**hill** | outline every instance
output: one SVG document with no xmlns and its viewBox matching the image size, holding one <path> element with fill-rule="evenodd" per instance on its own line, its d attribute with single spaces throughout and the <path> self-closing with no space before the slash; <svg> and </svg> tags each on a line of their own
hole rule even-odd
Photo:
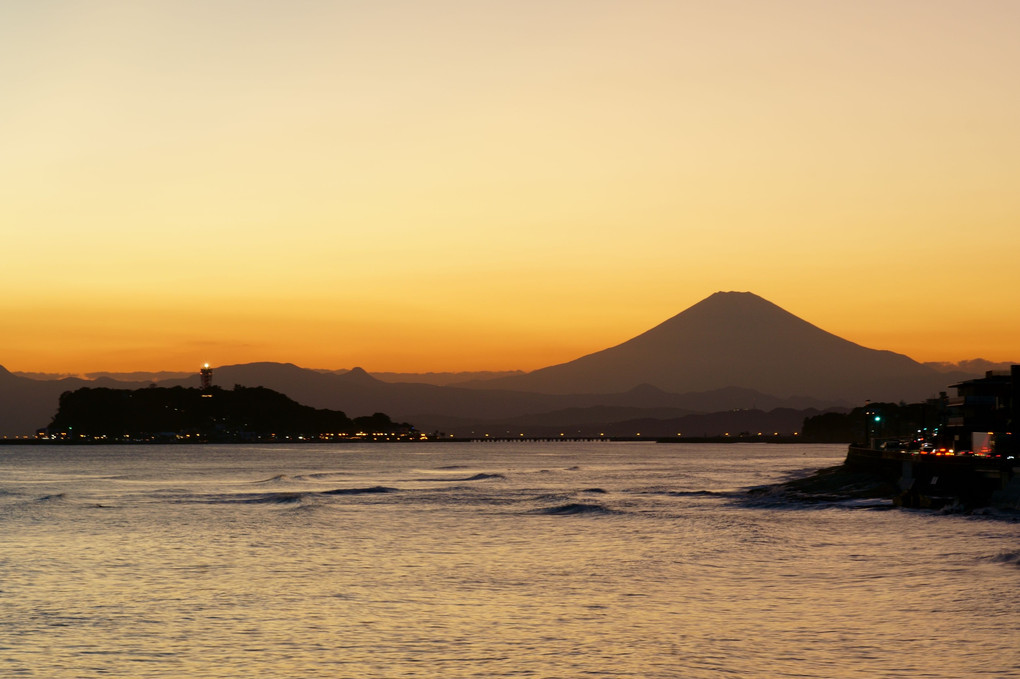
<svg viewBox="0 0 1020 679">
<path fill-rule="evenodd" d="M 257 363 L 217 367 L 215 381 L 220 384 L 260 385 L 283 392 L 299 401 L 316 407 L 340 409 L 346 412 L 386 412 L 399 419 L 413 422 L 423 431 L 495 430 L 493 423 L 505 424 L 512 430 L 537 431 L 540 424 L 555 428 L 554 418 L 571 414 L 580 409 L 591 409 L 585 417 L 591 428 L 624 419 L 664 416 L 664 409 L 672 416 L 688 413 L 736 409 L 821 408 L 834 404 L 809 398 L 781 399 L 747 389 L 729 388 L 682 394 L 670 393 L 648 385 L 638 385 L 621 393 L 581 394 L 547 394 L 501 389 L 484 389 L 409 383 L 388 383 L 377 379 L 360 368 L 338 375 L 309 370 L 290 364 Z M 163 385 L 181 383 L 198 385 L 195 377 L 185 381 L 172 381 Z"/>
<path fill-rule="evenodd" d="M 0 436 L 11 436 L 32 434 L 36 429 L 46 426 L 56 411 L 59 397 L 64 392 L 86 387 L 135 388 L 145 385 L 139 383 L 121 382 L 105 378 L 96 380 L 87 380 L 75 377 L 56 379 L 37 380 L 13 374 L 0 365 Z"/>
<path fill-rule="evenodd" d="M 223 441 L 254 439 L 260 440 L 297 437 L 316 438 L 323 436 L 352 435 L 360 431 L 385 433 L 410 430 L 410 425 L 393 423 L 388 416 L 381 413 L 352 420 L 340 411 L 314 408 L 300 404 L 281 393 L 262 387 L 235 386 L 232 391 L 214 387 L 206 390 L 178 387 L 168 388 L 148 388 L 133 390 L 102 388 L 83 388 L 61 394 L 58 410 L 48 428 L 49 435 L 63 440 L 93 439 L 144 440 L 176 440 L 182 438 Z"/>
</svg>

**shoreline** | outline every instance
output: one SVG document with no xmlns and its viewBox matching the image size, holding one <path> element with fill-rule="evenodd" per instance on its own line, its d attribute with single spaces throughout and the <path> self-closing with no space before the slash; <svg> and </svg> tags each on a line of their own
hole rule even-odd
<svg viewBox="0 0 1020 679">
<path fill-rule="evenodd" d="M 989 508 L 1013 512 L 1020 511 L 1020 475 L 1014 465 L 1006 460 L 996 460 L 918 456 L 902 456 L 894 460 L 888 457 L 860 455 L 861 450 L 850 445 L 846 460 L 841 464 L 817 470 L 809 475 L 774 484 L 753 487 L 746 492 L 752 498 L 779 497 L 788 501 L 811 504 L 865 500 L 883 500 L 892 503 L 885 508 L 925 509 L 967 513 Z"/>
<path fill-rule="evenodd" d="M 640 442 L 664 444 L 742 444 L 757 443 L 780 444 L 847 445 L 843 442 L 811 440 L 797 435 L 656 437 L 628 436 L 559 436 L 537 435 L 503 436 L 460 436 L 420 438 L 382 435 L 378 437 L 364 438 L 324 438 L 313 437 L 295 438 L 207 440 L 199 439 L 165 440 L 143 439 L 130 440 L 110 438 L 78 440 L 4 437 L 0 439 L 0 445 L 50 445 L 73 446 L 108 445 L 203 445 L 242 444 L 319 444 L 342 443 L 465 443 L 480 442 L 503 443 L 560 442 Z"/>
</svg>

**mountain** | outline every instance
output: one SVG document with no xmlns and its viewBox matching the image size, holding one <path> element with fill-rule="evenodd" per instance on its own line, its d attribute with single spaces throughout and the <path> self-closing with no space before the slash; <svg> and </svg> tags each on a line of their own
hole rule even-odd
<svg viewBox="0 0 1020 679">
<path fill-rule="evenodd" d="M 553 394 L 621 392 L 643 382 L 674 394 L 737 386 L 780 397 L 809 396 L 820 399 L 859 402 L 866 400 L 910 400 L 928 397 L 945 388 L 947 376 L 904 355 L 866 348 L 824 331 L 750 292 L 718 292 L 648 331 L 621 344 L 571 361 L 522 375 L 471 383 L 475 387 L 510 389 Z"/>
<path fill-rule="evenodd" d="M 717 410 L 789 407 L 796 408 L 826 407 L 834 404 L 814 399 L 781 399 L 747 389 L 731 388 L 684 394 L 669 393 L 650 385 L 638 385 L 622 393 L 586 394 L 548 394 L 502 389 L 484 389 L 411 383 L 386 383 L 358 367 L 339 375 L 278 363 L 253 363 L 218 367 L 214 371 L 214 383 L 227 388 L 234 384 L 266 387 L 286 394 L 300 403 L 315 407 L 341 410 L 352 416 L 384 412 L 398 420 L 411 422 L 423 430 L 443 429 L 520 418 L 525 422 L 538 422 L 543 414 L 597 407 L 604 408 L 600 415 L 603 423 L 614 419 L 658 416 L 652 412 L 670 410 L 670 415 Z M 159 386 L 198 386 L 198 377 L 161 382 Z"/>
<path fill-rule="evenodd" d="M 455 385 L 466 382 L 493 379 L 506 376 L 524 374 L 520 369 L 510 371 L 477 371 L 443 372 L 410 373 L 373 371 L 371 375 L 382 382 L 411 383 L 420 383 L 440 386 Z M 340 375 L 349 372 L 346 368 L 336 370 L 317 370 L 323 373 Z"/>
<path fill-rule="evenodd" d="M 37 380 L 13 374 L 0 365 L 0 436 L 15 436 L 32 434 L 37 429 L 47 426 L 57 410 L 59 397 L 63 392 L 77 389 L 85 386 L 123 388 L 137 388 L 146 385 L 142 383 L 120 382 L 104 378 L 99 380 L 86 380 L 74 377 L 59 379 Z"/>
<path fill-rule="evenodd" d="M 673 406 L 678 396 L 654 390 L 633 390 L 632 394 L 608 395 L 555 395 L 491 389 L 473 389 L 417 383 L 393 383 L 380 380 L 358 367 L 339 375 L 302 368 L 292 364 L 268 363 L 253 363 L 217 367 L 214 372 L 213 383 L 228 388 L 234 384 L 249 386 L 263 386 L 286 394 L 300 403 L 315 407 L 341 410 L 352 416 L 383 412 L 417 425 L 423 420 L 430 425 L 442 424 L 452 417 L 474 421 L 544 412 L 571 407 L 585 407 L 599 404 L 622 405 L 637 404 L 641 407 Z M 160 386 L 197 386 L 198 376 L 183 380 L 161 381 Z M 688 407 L 691 399 L 681 399 Z M 755 400 L 745 394 L 746 401 Z"/>
<path fill-rule="evenodd" d="M 980 358 L 954 362 L 927 362 L 923 364 L 940 372 L 958 376 L 960 380 L 982 375 L 989 371 L 1001 371 L 1008 372 L 1011 366 L 1019 361 L 997 362 L 990 361 Z"/>
<path fill-rule="evenodd" d="M 815 409 L 801 409 L 777 408 L 767 412 L 755 409 L 680 414 L 676 412 L 642 409 L 637 409 L 629 417 L 624 409 L 612 410 L 597 407 L 553 412 L 537 417 L 517 418 L 503 422 L 472 423 L 473 430 L 484 434 L 512 437 L 523 431 L 532 436 L 567 436 L 596 438 L 601 436 L 642 437 L 673 437 L 681 434 L 688 437 L 733 435 L 791 435 L 800 431 L 805 419 L 823 412 Z"/>
<path fill-rule="evenodd" d="M 265 387 L 282 393 L 304 405 L 342 411 L 352 418 L 382 412 L 424 430 L 460 431 L 506 425 L 506 429 L 552 427 L 558 422 L 595 427 L 620 421 L 671 420 L 699 413 L 739 410 L 818 409 L 859 405 L 865 401 L 917 401 L 936 394 L 949 384 L 975 375 L 942 372 L 897 353 L 868 349 L 828 333 L 752 293 L 720 291 L 652 329 L 617 346 L 542 370 L 444 386 L 413 381 L 381 381 L 360 368 L 335 372 L 307 369 L 288 363 L 256 363 L 215 367 L 213 383 L 229 389 L 234 385 Z M 60 393 L 86 386 L 137 388 L 148 383 L 72 378 L 42 381 L 14 375 L 0 367 L 0 435 L 24 435 L 48 424 L 56 411 Z M 198 374 L 189 377 L 159 380 L 159 386 L 199 386 Z M 682 431 L 685 423 L 672 421 L 665 427 Z M 697 431 L 708 424 L 691 424 Z"/>
<path fill-rule="evenodd" d="M 811 408 L 805 409 L 777 408 L 767 411 L 756 409 L 740 409 L 711 412 L 693 412 L 669 408 L 635 408 L 596 406 L 587 408 L 573 408 L 532 415 L 488 421 L 466 421 L 447 420 L 445 424 L 452 430 L 469 434 L 503 437 L 533 436 L 552 437 L 562 436 L 579 437 L 623 436 L 672 437 L 682 434 L 689 437 L 752 434 L 781 434 L 787 436 L 799 432 L 805 420 L 826 411 Z"/>
</svg>

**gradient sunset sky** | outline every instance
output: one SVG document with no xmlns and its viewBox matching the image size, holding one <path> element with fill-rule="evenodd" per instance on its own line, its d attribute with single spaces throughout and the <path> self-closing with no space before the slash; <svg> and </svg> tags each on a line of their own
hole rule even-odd
<svg viewBox="0 0 1020 679">
<path fill-rule="evenodd" d="M 444 1 L 36 0 L 0 5 L 0 218 L 3 252 L 0 274 L 0 365 L 22 371 L 189 370 L 201 365 L 286 360 L 306 367 L 414 371 L 538 368 L 618 344 L 720 290 L 749 290 L 828 331 L 869 347 L 900 352 L 919 360 L 1020 360 L 1020 6 L 1014 0 L 716 1 L 482 0 Z"/>
</svg>

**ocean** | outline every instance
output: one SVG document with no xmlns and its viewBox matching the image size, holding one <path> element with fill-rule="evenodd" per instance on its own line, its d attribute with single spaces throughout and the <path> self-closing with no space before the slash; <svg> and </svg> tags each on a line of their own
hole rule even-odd
<svg viewBox="0 0 1020 679">
<path fill-rule="evenodd" d="M 846 447 L 823 445 L 516 442 L 490 443 L 114 446 L 0 446 L 0 677 L 80 678 L 101 677 L 352 677 L 861 677 L 1020 677 L 1020 520 L 1008 514 L 963 515 L 891 508 L 887 503 L 854 501 L 797 504 L 772 495 L 749 497 L 746 488 L 780 481 L 841 462 Z"/>
</svg>

